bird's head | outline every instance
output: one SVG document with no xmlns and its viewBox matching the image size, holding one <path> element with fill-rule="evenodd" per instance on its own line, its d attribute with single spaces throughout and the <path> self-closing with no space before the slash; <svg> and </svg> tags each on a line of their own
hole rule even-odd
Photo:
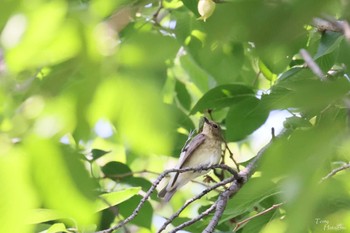
<svg viewBox="0 0 350 233">
<path fill-rule="evenodd" d="M 202 132 L 210 136 L 222 138 L 221 130 L 220 125 L 215 122 L 210 120 L 205 117 L 204 116 L 204 120 L 203 131 Z"/>
</svg>

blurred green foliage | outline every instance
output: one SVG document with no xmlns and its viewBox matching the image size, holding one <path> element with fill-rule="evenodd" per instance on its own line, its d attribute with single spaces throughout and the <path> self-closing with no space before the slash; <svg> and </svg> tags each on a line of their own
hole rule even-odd
<svg viewBox="0 0 350 233">
<path fill-rule="evenodd" d="M 282 207 L 252 220 L 239 228 L 238 232 L 322 232 L 325 228 L 341 224 L 345 233 L 350 229 L 350 217 L 349 172 L 343 171 L 319 184 L 319 181 L 333 169 L 349 162 L 350 146 L 349 130 L 350 42 L 341 32 L 319 31 L 311 26 L 313 17 L 349 19 L 350 5 L 346 0 L 299 0 L 274 1 L 266 0 L 230 0 L 216 6 L 215 12 L 206 22 L 198 21 L 197 0 L 130 1 L 120 0 L 36 0 L 30 1 L 6 0 L 1 3 L 0 12 L 0 184 L 2 191 L 0 198 L 0 232 L 91 232 L 107 228 L 130 215 L 158 173 L 174 165 L 171 156 L 177 157 L 189 133 L 198 124 L 200 116 L 209 112 L 223 127 L 230 145 L 250 147 L 254 138 L 249 136 L 263 124 L 273 110 L 288 110 L 293 116 L 285 119 L 284 126 L 289 132 L 281 138 L 275 139 L 265 153 L 257 174 L 230 200 L 217 228 L 218 233 L 234 229 L 236 223 L 281 202 L 287 202 Z M 159 223 L 153 217 L 168 216 L 201 186 L 190 184 L 188 188 L 175 195 L 171 204 L 160 209 L 159 200 L 154 193 L 131 224 L 137 226 L 138 232 L 154 232 Z M 326 81 L 322 80 L 306 67 L 298 52 L 305 48 L 326 76 Z M 197 207 L 186 210 L 173 224 L 178 225 L 196 215 Z M 216 199 L 217 193 L 199 200 L 199 213 Z M 185 229 L 200 232 L 209 222 L 210 216 Z M 237 151 L 236 159 L 244 165 L 246 156 Z M 107 135 L 100 133 L 105 130 L 113 132 Z"/>
</svg>

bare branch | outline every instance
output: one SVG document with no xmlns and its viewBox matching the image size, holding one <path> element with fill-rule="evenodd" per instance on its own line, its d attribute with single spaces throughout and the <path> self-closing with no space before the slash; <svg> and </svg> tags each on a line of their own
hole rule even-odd
<svg viewBox="0 0 350 233">
<path fill-rule="evenodd" d="M 106 175 L 99 178 L 100 179 L 105 179 L 107 178 L 114 179 L 112 178 L 117 179 L 121 179 L 127 177 L 132 176 L 136 174 L 142 174 L 146 173 L 155 175 L 159 175 L 161 174 L 153 171 L 150 171 L 146 169 L 139 171 L 133 171 L 120 174 L 112 175 Z"/>
<path fill-rule="evenodd" d="M 233 231 L 234 232 L 238 230 L 241 226 L 253 219 L 257 217 L 265 214 L 273 210 L 278 208 L 284 204 L 285 203 L 278 203 L 280 204 L 275 204 L 270 207 L 271 208 L 265 209 L 265 210 L 258 213 L 257 214 L 247 218 L 237 223 Z"/>
<path fill-rule="evenodd" d="M 238 178 L 237 172 L 228 166 L 226 165 L 220 164 L 218 165 L 214 165 L 207 167 L 187 168 L 179 169 L 171 169 L 167 170 L 160 174 L 157 178 L 152 184 L 151 188 L 149 189 L 131 215 L 125 219 L 115 226 L 112 227 L 101 231 L 96 232 L 99 233 L 110 233 L 113 231 L 122 227 L 128 223 L 135 218 L 142 207 L 159 184 L 162 179 L 169 174 L 169 173 L 174 172 L 182 173 L 190 171 L 196 172 L 218 168 L 224 169 L 230 172 L 233 176 L 233 177 Z"/>
<path fill-rule="evenodd" d="M 159 23 L 159 21 L 158 17 L 161 10 L 162 8 L 163 10 L 163 1 L 161 0 L 159 1 L 159 5 L 156 11 L 153 15 L 152 17 L 154 22 Z"/>
<path fill-rule="evenodd" d="M 314 18 L 313 21 L 313 26 L 315 26 L 318 30 L 322 32 L 325 31 L 341 32 L 342 32 L 342 28 L 335 24 L 334 21 L 330 21 L 325 19 L 319 18 Z"/>
<path fill-rule="evenodd" d="M 218 200 L 212 205 L 216 207 L 215 209 L 215 213 L 213 217 L 207 227 L 205 228 L 203 232 L 207 233 L 211 233 L 214 232 L 215 228 L 219 221 L 226 207 L 227 203 L 231 196 L 235 193 L 242 187 L 245 182 L 243 183 L 235 181 L 229 188 L 220 194 Z"/>
<path fill-rule="evenodd" d="M 343 170 L 348 169 L 350 168 L 350 162 L 346 164 L 331 171 L 331 172 L 321 179 L 320 183 L 321 183 L 327 179 L 328 179 L 333 176 L 337 173 Z"/>
<path fill-rule="evenodd" d="M 216 208 L 216 204 L 214 204 L 205 211 L 196 217 L 188 221 L 183 223 L 176 227 L 171 231 L 168 233 L 174 233 L 181 229 L 183 229 L 183 228 L 191 225 L 196 222 L 200 220 L 204 217 L 208 215 Z"/>
<path fill-rule="evenodd" d="M 238 163 L 236 161 L 233 156 L 233 153 L 228 146 L 227 142 L 224 140 L 225 145 L 225 149 L 227 149 L 230 155 L 230 158 L 234 163 L 238 171 L 240 171 Z"/>
<path fill-rule="evenodd" d="M 327 80 L 326 79 L 326 77 L 323 72 L 310 55 L 305 49 L 301 49 L 299 53 L 301 53 L 300 54 L 304 60 L 307 66 L 308 67 L 312 70 L 311 71 L 323 81 Z"/>
<path fill-rule="evenodd" d="M 225 164 L 221 164 L 215 165 L 208 167 L 186 168 L 182 169 L 170 169 L 165 171 L 159 175 L 157 179 L 153 182 L 151 187 L 144 196 L 136 208 L 130 216 L 125 219 L 115 226 L 105 230 L 100 231 L 97 233 L 109 233 L 124 226 L 136 217 L 141 208 L 147 200 L 163 178 L 172 172 L 176 172 L 181 173 L 191 171 L 196 172 L 218 168 L 224 169 L 228 171 L 232 174 L 232 177 L 224 180 L 203 191 L 202 193 L 191 199 L 177 212 L 164 224 L 159 232 L 166 228 L 167 225 L 172 221 L 190 204 L 216 188 L 232 182 L 228 189 L 227 189 L 220 194 L 218 200 L 209 208 L 204 212 L 193 219 L 182 224 L 178 226 L 171 232 L 175 232 L 198 221 L 202 218 L 210 213 L 215 210 L 215 214 L 206 228 L 203 232 L 209 233 L 213 232 L 221 217 L 225 209 L 227 202 L 235 193 L 239 191 L 242 186 L 246 183 L 255 170 L 258 162 L 266 150 L 271 144 L 272 140 L 268 144 L 259 151 L 255 157 L 246 167 L 246 168 L 238 173 L 233 169 Z M 289 131 L 284 130 L 275 138 L 280 137 Z"/>
<path fill-rule="evenodd" d="M 313 20 L 313 24 L 320 32 L 327 31 L 339 32 L 343 34 L 344 34 L 344 36 L 350 43 L 350 26 L 348 22 L 344 20 L 337 20 L 329 18 L 330 19 L 314 18 Z"/>
<path fill-rule="evenodd" d="M 215 203 L 216 207 L 216 210 L 214 216 L 211 220 L 210 222 L 203 232 L 207 233 L 211 233 L 215 231 L 214 230 L 220 219 L 225 209 L 227 202 L 233 195 L 239 191 L 241 187 L 245 184 L 255 171 L 256 167 L 257 167 L 258 163 L 266 150 L 271 145 L 274 140 L 273 138 L 272 140 L 259 151 L 254 159 L 246 166 L 244 170 L 243 170 L 238 173 L 238 177 L 240 177 L 240 180 L 235 180 L 229 188 L 222 193 L 220 194 L 218 199 Z M 284 130 L 275 138 L 280 137 L 281 137 L 290 131 Z"/>
<path fill-rule="evenodd" d="M 182 211 L 188 206 L 195 201 L 199 199 L 211 191 L 219 187 L 232 182 L 236 179 L 233 175 L 232 177 L 226 179 L 214 185 L 209 188 L 205 189 L 203 192 L 187 201 L 183 206 L 166 221 L 158 231 L 158 233 L 159 233 L 166 229 L 166 228 L 175 218 L 179 216 Z"/>
</svg>

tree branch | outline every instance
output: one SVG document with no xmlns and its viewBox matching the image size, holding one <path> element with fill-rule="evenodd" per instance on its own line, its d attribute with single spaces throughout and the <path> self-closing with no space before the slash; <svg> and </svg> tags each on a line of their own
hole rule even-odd
<svg viewBox="0 0 350 233">
<path fill-rule="evenodd" d="M 239 222 L 236 225 L 233 231 L 233 232 L 237 231 L 239 227 L 240 227 L 254 218 L 258 217 L 259 216 L 263 215 L 273 210 L 278 208 L 284 204 L 285 203 L 278 203 L 280 204 L 275 204 L 271 206 L 271 207 L 260 212 Z"/>
<path fill-rule="evenodd" d="M 175 232 L 198 221 L 205 216 L 215 210 L 215 214 L 206 228 L 203 232 L 209 233 L 213 232 L 221 217 L 228 201 L 233 195 L 239 191 L 241 187 L 245 184 L 254 172 L 260 159 L 275 138 L 274 136 L 271 141 L 260 150 L 255 157 L 243 170 L 238 173 L 230 167 L 224 164 L 213 165 L 209 167 L 186 168 L 180 169 L 169 169 L 160 174 L 152 184 L 151 188 L 149 189 L 131 215 L 115 226 L 98 232 L 99 233 L 109 233 L 124 226 L 135 218 L 142 207 L 159 184 L 161 180 L 171 172 L 177 172 L 181 173 L 190 171 L 197 172 L 218 168 L 226 170 L 232 174 L 232 176 L 222 181 L 203 191 L 202 193 L 191 199 L 178 211 L 174 214 L 164 223 L 159 232 L 163 231 L 169 223 L 170 223 L 189 205 L 196 200 L 197 200 L 209 192 L 219 187 L 232 182 L 228 189 L 227 189 L 220 194 L 218 200 L 209 208 L 204 212 L 196 217 L 174 228 L 171 232 Z M 282 136 L 288 131 L 284 129 L 276 138 Z"/>
<path fill-rule="evenodd" d="M 166 228 L 175 218 L 179 216 L 182 211 L 188 206 L 195 201 L 199 199 L 211 191 L 221 186 L 223 186 L 226 184 L 233 182 L 236 178 L 235 176 L 232 176 L 228 178 L 206 189 L 203 192 L 187 201 L 183 206 L 166 221 L 158 231 L 158 233 L 159 233 L 166 229 Z M 188 226 L 187 224 L 186 226 Z"/>
<path fill-rule="evenodd" d="M 348 163 L 343 165 L 343 166 L 336 168 L 333 170 L 331 172 L 321 179 L 320 183 L 321 183 L 327 179 L 328 179 L 333 176 L 337 173 L 343 170 L 348 169 L 350 168 L 350 162 Z"/>
<path fill-rule="evenodd" d="M 287 133 L 288 132 L 287 130 L 283 130 L 278 136 L 272 138 L 272 140 L 259 151 L 255 157 L 243 170 L 238 173 L 238 175 L 241 179 L 238 183 L 237 179 L 227 190 L 220 194 L 218 200 L 213 204 L 216 206 L 216 210 L 213 218 L 212 218 L 210 222 L 203 232 L 207 233 L 211 233 L 213 232 L 221 217 L 225 209 L 226 205 L 228 201 L 233 195 L 239 191 L 241 187 L 245 184 L 255 171 L 256 167 L 257 167 L 258 163 L 268 147 L 272 144 L 276 137 L 281 137 Z M 273 129 L 272 132 L 274 132 Z"/>
<path fill-rule="evenodd" d="M 326 79 L 326 77 L 323 72 L 313 59 L 309 53 L 304 49 L 301 49 L 299 53 L 304 60 L 307 66 L 308 67 L 309 67 L 311 71 L 323 81 L 327 80 Z"/>
<path fill-rule="evenodd" d="M 96 233 L 110 233 L 113 231 L 122 227 L 134 219 L 144 204 L 149 198 L 150 196 L 159 184 L 162 179 L 169 174 L 169 173 L 174 172 L 182 173 L 190 171 L 196 172 L 218 168 L 224 169 L 230 172 L 233 176 L 233 177 L 237 178 L 237 172 L 228 166 L 226 165 L 220 164 L 218 165 L 214 165 L 207 167 L 188 168 L 178 169 L 171 169 L 167 170 L 160 174 L 157 178 L 152 184 L 151 188 L 149 189 L 131 215 L 125 219 L 115 226 L 112 227 L 104 230 L 99 231 Z"/>
<path fill-rule="evenodd" d="M 349 42 L 350 42 L 350 26 L 348 22 L 344 20 L 337 20 L 329 18 L 327 19 L 318 18 L 314 18 L 313 21 L 313 26 L 315 26 L 318 30 L 322 32 L 325 31 L 329 31 L 338 32 L 342 33 Z"/>
<path fill-rule="evenodd" d="M 216 204 L 214 204 L 205 211 L 196 217 L 192 219 L 189 221 L 183 223 L 176 227 L 171 231 L 168 233 L 174 233 L 181 229 L 183 229 L 183 228 L 191 225 L 200 220 L 204 217 L 208 215 L 216 208 Z"/>
</svg>

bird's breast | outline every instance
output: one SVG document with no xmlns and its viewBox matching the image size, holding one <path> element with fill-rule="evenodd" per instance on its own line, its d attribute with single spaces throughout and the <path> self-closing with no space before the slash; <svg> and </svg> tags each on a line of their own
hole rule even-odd
<svg viewBox="0 0 350 233">
<path fill-rule="evenodd" d="M 209 140 L 206 140 L 198 149 L 194 151 L 190 158 L 188 162 L 185 166 L 191 167 L 206 166 L 215 164 L 219 163 L 221 156 L 221 142 L 213 142 Z"/>
</svg>

